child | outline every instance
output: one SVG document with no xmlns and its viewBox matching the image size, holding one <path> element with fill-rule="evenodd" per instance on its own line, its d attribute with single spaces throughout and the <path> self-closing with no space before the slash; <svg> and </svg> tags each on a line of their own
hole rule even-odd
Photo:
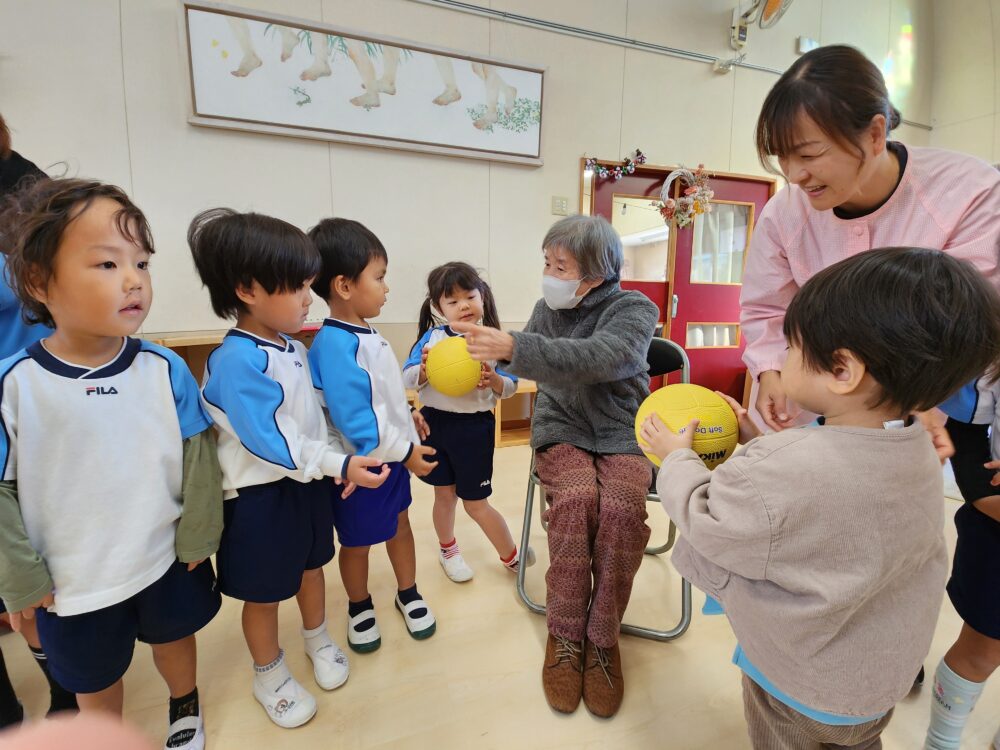
<svg viewBox="0 0 1000 750">
<path fill-rule="evenodd" d="M 952 603 L 964 622 L 959 636 L 937 667 L 931 706 L 931 720 L 925 747 L 929 750 L 958 750 L 964 727 L 991 674 L 1000 666 L 1000 521 L 1000 478 L 992 472 L 1000 466 L 1000 384 L 984 378 L 964 389 L 941 407 L 949 416 L 946 426 L 956 451 L 951 460 L 957 482 L 966 502 L 954 515 L 958 535 L 952 571 L 947 590 Z M 1000 750 L 999 730 L 993 741 L 993 749 Z"/>
<path fill-rule="evenodd" d="M 653 415 L 642 426 L 642 439 L 664 460 L 656 482 L 660 498 L 681 535 L 671 559 L 679 572 L 722 604 L 739 641 L 733 661 L 743 670 L 744 708 L 754 748 L 876 748 L 896 702 L 908 693 L 930 645 L 940 608 L 948 564 L 944 540 L 941 466 L 930 436 L 912 414 L 936 406 L 979 372 L 995 372 L 1000 358 L 1000 297 L 971 265 L 934 249 L 888 248 L 857 254 L 818 273 L 800 289 L 786 311 L 783 331 L 790 347 L 781 377 L 789 398 L 825 418 L 822 426 L 785 431 L 753 439 L 756 430 L 740 408 L 741 440 L 749 444 L 715 471 L 709 471 L 690 448 L 696 421 L 677 436 Z"/>
<path fill-rule="evenodd" d="M 399 586 L 395 602 L 413 639 L 426 639 L 435 633 L 436 621 L 416 587 L 414 542 L 407 511 L 411 501 L 409 470 L 423 477 L 438 465 L 425 459 L 435 451 L 421 444 L 408 407 L 398 363 L 389 345 L 366 320 L 377 316 L 385 303 L 388 290 L 385 279 L 388 257 L 382 244 L 374 234 L 358 222 L 344 219 L 325 219 L 309 232 L 323 262 L 311 288 L 329 304 L 330 313 L 308 352 L 315 387 L 321 392 L 331 421 L 356 451 L 386 461 L 391 469 L 387 482 L 379 489 L 358 489 L 352 496 L 337 491 L 333 503 L 334 523 L 341 546 L 340 571 L 349 600 L 348 645 L 358 653 L 372 652 L 381 646 L 381 638 L 368 588 L 368 558 L 370 545 L 384 543 Z"/>
<path fill-rule="evenodd" d="M 542 296 L 523 331 L 509 333 L 469 323 L 455 323 L 453 327 L 465 335 L 470 354 L 475 360 L 509 362 L 505 369 L 537 381 L 539 390 L 531 430 L 534 464 L 545 491 L 550 565 L 546 575 L 548 633 L 542 671 L 543 690 L 550 706 L 558 712 L 573 713 L 582 699 L 590 713 L 606 718 L 617 714 L 625 694 L 619 639 L 621 623 L 650 533 L 645 505 L 652 478 L 651 467 L 635 440 L 634 415 L 649 392 L 647 355 L 659 311 L 642 293 L 621 289 L 620 278 L 624 256 L 619 234 L 600 216 L 570 216 L 555 222 L 543 240 Z"/>
<path fill-rule="evenodd" d="M 286 729 L 306 723 L 316 712 L 316 700 L 291 676 L 278 640 L 278 603 L 295 596 L 302 616 L 304 645 L 318 683 L 325 691 L 337 688 L 349 678 L 348 659 L 326 631 L 324 566 L 334 556 L 330 511 L 333 477 L 376 488 L 386 479 L 387 469 L 376 475 L 366 470 L 381 463 L 377 459 L 345 455 L 341 445 L 331 444 L 322 410 L 312 386 L 304 347 L 287 336 L 302 329 L 311 301 L 309 285 L 320 264 L 315 248 L 300 230 L 281 220 L 253 213 L 241 214 L 228 209 L 212 209 L 195 216 L 187 237 L 200 277 L 210 293 L 213 310 L 222 318 L 236 317 L 236 325 L 208 358 L 202 394 L 219 429 L 218 451 L 223 475 L 225 523 L 217 559 L 220 592 L 243 601 L 242 627 L 254 664 L 253 694 L 274 723 Z"/>
<path fill-rule="evenodd" d="M 196 685 L 196 634 L 221 607 L 211 563 L 205 561 L 218 547 L 222 516 L 219 468 L 206 416 L 194 381 L 184 362 L 169 350 L 132 337 L 148 314 L 152 293 L 148 260 L 154 248 L 144 215 L 119 188 L 90 181 L 69 179 L 39 182 L 16 197 L 1 221 L 13 288 L 32 319 L 54 328 L 53 333 L 0 363 L 0 465 L 4 466 L 0 484 L 0 591 L 15 627 L 37 610 L 38 631 L 54 678 L 66 689 L 77 693 L 81 710 L 122 712 L 124 675 L 138 639 L 151 645 L 155 663 L 170 690 L 168 748 L 203 749 L 205 738 Z"/>
<path fill-rule="evenodd" d="M 426 365 L 427 353 L 438 342 L 456 334 L 449 325 L 456 322 L 479 323 L 498 329 L 500 324 L 492 292 L 473 267 L 464 262 L 451 262 L 436 268 L 428 275 L 428 294 L 420 310 L 418 338 L 403 369 L 403 379 L 405 387 L 420 389 L 421 410 L 429 429 L 428 444 L 434 448 L 438 466 L 422 480 L 435 487 L 433 518 L 440 545 L 439 561 L 447 576 L 454 582 L 469 581 L 474 573 L 463 559 L 454 534 L 456 503 L 461 496 L 465 510 L 482 529 L 499 554 L 501 563 L 515 573 L 519 564 L 518 552 L 503 516 L 490 503 L 496 421 L 492 412 L 498 398 L 509 398 L 516 390 L 517 378 L 496 369 L 496 361 L 482 363 L 482 377 L 475 391 L 460 397 L 446 396 L 427 384 Z M 529 548 L 526 555 L 527 564 L 533 564 L 533 551 Z M 435 311 L 444 317 L 446 324 L 439 326 Z"/>
</svg>

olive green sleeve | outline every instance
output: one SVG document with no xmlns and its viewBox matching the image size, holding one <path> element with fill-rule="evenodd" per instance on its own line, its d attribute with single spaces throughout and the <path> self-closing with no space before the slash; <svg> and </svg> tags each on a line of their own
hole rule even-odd
<svg viewBox="0 0 1000 750">
<path fill-rule="evenodd" d="M 32 547 L 26 531 L 20 508 L 16 481 L 1 481 L 0 486 L 0 594 L 8 611 L 18 612 L 37 602 L 53 591 L 54 586 L 46 565 L 36 550 Z"/>
<path fill-rule="evenodd" d="M 211 429 L 206 430 L 184 441 L 183 456 L 182 513 L 176 533 L 176 551 L 179 561 L 187 563 L 205 559 L 217 551 L 223 526 L 223 498 L 221 473 L 214 436 Z"/>
</svg>

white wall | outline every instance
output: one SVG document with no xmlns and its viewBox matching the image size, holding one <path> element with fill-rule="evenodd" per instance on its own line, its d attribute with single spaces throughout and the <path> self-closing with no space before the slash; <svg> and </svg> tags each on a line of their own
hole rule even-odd
<svg viewBox="0 0 1000 750">
<path fill-rule="evenodd" d="M 992 163 L 1000 161 L 1000 97 L 997 90 L 1000 80 L 996 73 L 1000 50 L 996 44 L 1000 30 L 1000 0 L 951 0 L 947 3 L 936 3 L 933 11 L 935 32 L 932 119 L 931 145 L 968 152 Z"/>
<path fill-rule="evenodd" d="M 187 123 L 189 103 L 182 71 L 177 5 L 171 0 L 0 0 L 0 108 L 13 130 L 15 148 L 42 166 L 67 161 L 70 173 L 101 178 L 124 186 L 149 216 L 158 248 L 154 263 L 155 302 L 144 329 L 146 333 L 220 328 L 193 270 L 184 238 L 189 219 L 199 210 L 219 204 L 271 213 L 306 228 L 329 214 L 357 218 L 380 235 L 390 253 L 390 300 L 379 322 L 383 329 L 394 328 L 401 343 L 409 339 L 423 294 L 422 279 L 436 262 L 460 258 L 486 269 L 505 321 L 525 321 L 535 300 L 540 239 L 551 222 L 550 195 L 566 196 L 576 206 L 581 155 L 618 159 L 640 146 L 653 164 L 704 163 L 711 169 L 760 174 L 752 144 L 753 125 L 762 99 L 776 78 L 773 74 L 741 69 L 727 75 L 714 74 L 708 65 L 537 30 L 403 0 L 242 0 L 245 6 L 546 66 L 543 124 L 543 167 L 535 168 L 193 127 Z M 898 103 L 908 120 L 930 121 L 929 82 L 929 0 L 798 0 L 774 30 L 751 29 L 748 61 L 783 69 L 795 59 L 795 37 L 856 44 L 879 63 L 894 49 L 902 23 L 913 22 L 918 41 L 917 91 Z M 723 57 L 731 57 L 727 42 L 732 0 L 480 0 L 482 5 Z M 927 132 L 903 127 L 901 139 L 925 144 Z"/>
</svg>

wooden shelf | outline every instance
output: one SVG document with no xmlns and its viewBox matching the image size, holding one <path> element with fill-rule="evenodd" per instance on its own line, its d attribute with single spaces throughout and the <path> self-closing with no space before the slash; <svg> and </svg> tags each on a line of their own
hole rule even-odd
<svg viewBox="0 0 1000 750">
<path fill-rule="evenodd" d="M 537 385 L 535 381 L 519 379 L 517 389 L 514 396 L 505 400 L 498 400 L 495 410 L 496 424 L 496 434 L 495 443 L 497 448 L 524 445 L 530 443 L 530 426 L 537 390 Z M 527 398 L 527 418 L 520 414 L 505 419 L 503 415 L 504 409 L 510 413 L 512 405 Z"/>
</svg>

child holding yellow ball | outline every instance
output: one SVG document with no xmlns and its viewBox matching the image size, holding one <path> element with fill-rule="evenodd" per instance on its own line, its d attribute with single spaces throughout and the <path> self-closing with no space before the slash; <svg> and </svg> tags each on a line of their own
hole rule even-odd
<svg viewBox="0 0 1000 750">
<path fill-rule="evenodd" d="M 433 518 L 440 545 L 439 561 L 449 579 L 455 582 L 469 581 L 474 573 L 461 555 L 454 532 L 457 500 L 461 498 L 466 512 L 478 524 L 497 551 L 503 565 L 515 573 L 521 560 L 504 517 L 490 503 L 495 432 L 493 409 L 498 398 L 509 398 L 516 390 L 518 378 L 496 369 L 496 362 L 475 363 L 465 354 L 466 363 L 479 373 L 478 382 L 465 394 L 444 393 L 427 379 L 428 353 L 436 346 L 458 336 L 450 325 L 459 322 L 478 323 L 499 329 L 500 323 L 491 289 L 473 267 L 463 262 L 451 262 L 433 269 L 428 276 L 428 294 L 420 310 L 418 338 L 404 367 L 403 376 L 405 387 L 419 389 L 422 413 L 431 431 L 424 443 L 436 449 L 437 467 L 421 479 L 436 488 Z M 528 565 L 535 561 L 530 547 L 524 556 Z M 465 363 L 458 361 L 452 365 L 459 368 Z"/>
<path fill-rule="evenodd" d="M 789 351 L 781 373 L 786 394 L 807 409 L 824 417 L 822 425 L 760 436 L 742 408 L 738 412 L 742 450 L 712 472 L 690 448 L 692 429 L 676 435 L 653 414 L 642 426 L 641 439 L 663 462 L 656 482 L 661 501 L 681 534 L 671 560 L 685 578 L 721 603 L 739 641 L 732 661 L 743 671 L 744 709 L 753 748 L 874 748 L 896 705 L 909 691 L 930 647 L 941 605 L 947 573 L 941 465 L 932 438 L 915 415 L 942 402 L 981 371 L 995 379 L 1000 363 L 1000 296 L 972 265 L 935 249 L 889 248 L 861 253 L 825 269 L 806 282 L 788 306 L 783 325 Z"/>
</svg>

